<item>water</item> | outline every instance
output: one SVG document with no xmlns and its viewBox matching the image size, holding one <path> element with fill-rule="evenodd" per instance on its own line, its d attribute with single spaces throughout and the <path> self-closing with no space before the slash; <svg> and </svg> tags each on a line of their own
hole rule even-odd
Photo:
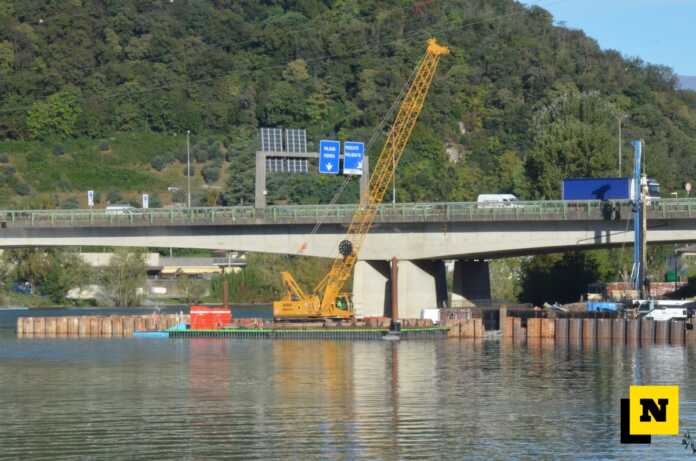
<svg viewBox="0 0 696 461">
<path fill-rule="evenodd" d="M 512 346 L 497 341 L 433 340 L 355 342 L 209 339 L 149 340 L 129 338 L 16 339 L 12 334 L 0 335 L 0 457 L 43 459 L 70 458 L 106 458 L 371 459 L 669 459 L 693 456 L 681 447 L 681 437 L 655 436 L 651 446 L 628 446 L 619 444 L 619 399 L 627 396 L 630 383 L 667 383 L 680 385 L 681 428 L 696 431 L 696 373 L 688 366 L 696 355 L 696 349 L 689 347 L 655 346 L 643 348 L 602 346 L 588 349 Z"/>
</svg>

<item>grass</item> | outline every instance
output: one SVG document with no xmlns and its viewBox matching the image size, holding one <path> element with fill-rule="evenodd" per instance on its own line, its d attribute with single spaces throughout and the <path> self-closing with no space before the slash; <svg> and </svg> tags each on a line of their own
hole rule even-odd
<svg viewBox="0 0 696 461">
<path fill-rule="evenodd" d="M 9 165 L 16 167 L 16 173 L 12 181 L 5 181 L 0 186 L 0 203 L 6 205 L 26 201 L 19 198 L 14 189 L 14 184 L 24 182 L 31 186 L 33 197 L 42 194 L 57 194 L 61 196 L 79 193 L 78 197 L 82 203 L 87 190 L 100 191 L 104 201 L 108 191 L 116 190 L 126 197 L 146 192 L 159 193 L 164 205 L 172 200 L 166 189 L 170 186 L 186 187 L 185 165 L 173 160 L 178 152 L 185 148 L 185 136 L 143 132 L 118 134 L 107 139 L 80 139 L 47 142 L 33 141 L 0 141 L 0 153 L 7 154 L 10 160 Z M 192 178 L 192 189 L 199 191 L 205 189 L 200 173 L 201 165 L 192 163 L 195 174 Z M 163 171 L 157 171 L 151 167 L 150 162 L 155 155 L 172 160 Z M 55 155 L 54 151 L 62 151 L 63 155 Z"/>
</svg>

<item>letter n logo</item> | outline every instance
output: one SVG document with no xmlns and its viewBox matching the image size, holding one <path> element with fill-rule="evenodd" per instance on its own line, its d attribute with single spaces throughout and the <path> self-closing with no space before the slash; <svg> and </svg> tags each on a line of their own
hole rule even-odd
<svg viewBox="0 0 696 461">
<path fill-rule="evenodd" d="M 667 422 L 667 406 L 669 402 L 668 399 L 658 399 L 657 403 L 651 399 L 640 399 L 640 404 L 642 407 L 642 414 L 640 417 L 640 422 L 649 422 L 653 421 L 660 422 Z"/>
<path fill-rule="evenodd" d="M 630 435 L 677 435 L 679 431 L 679 391 L 678 386 L 630 386 L 629 399 L 629 430 Z"/>
</svg>

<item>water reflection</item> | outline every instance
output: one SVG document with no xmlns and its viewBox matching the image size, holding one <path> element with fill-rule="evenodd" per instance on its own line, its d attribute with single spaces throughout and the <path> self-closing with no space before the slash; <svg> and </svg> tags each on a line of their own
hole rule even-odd
<svg viewBox="0 0 696 461">
<path fill-rule="evenodd" d="M 298 458 L 302 459 L 543 458 L 668 458 L 684 454 L 678 440 L 670 437 L 654 437 L 651 447 L 629 447 L 618 444 L 618 401 L 627 395 L 630 383 L 675 383 L 681 386 L 681 427 L 696 429 L 693 384 L 696 378 L 688 365 L 695 349 L 662 345 L 652 347 L 572 344 L 562 348 L 541 341 L 520 346 L 501 341 L 446 340 L 401 342 L 373 342 L 230 340 L 206 339 L 151 341 L 128 339 L 40 339 L 19 341 L 10 336 L 0 337 L 0 443 L 5 457 L 112 456 L 143 458 Z"/>
</svg>

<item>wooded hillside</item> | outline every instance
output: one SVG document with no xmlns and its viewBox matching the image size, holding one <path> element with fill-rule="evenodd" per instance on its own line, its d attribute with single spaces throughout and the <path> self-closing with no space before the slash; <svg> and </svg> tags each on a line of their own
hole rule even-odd
<svg viewBox="0 0 696 461">
<path fill-rule="evenodd" d="M 398 175 L 399 201 L 470 200 L 482 192 L 512 192 L 524 198 L 558 198 L 561 177 L 571 176 L 617 175 L 617 119 L 625 114 L 623 175 L 631 171 L 630 139 L 645 139 L 648 173 L 662 182 L 664 191 L 681 190 L 683 181 L 696 178 L 696 93 L 675 90 L 676 78 L 671 70 L 602 50 L 580 31 L 554 26 L 551 14 L 540 8 L 527 8 L 511 0 L 428 0 L 406 1 L 344 0 L 149 0 L 0 0 L 0 154 L 3 182 L 0 198 L 7 205 L 21 199 L 29 206 L 62 206 L 61 200 L 29 201 L 38 192 L 62 191 L 61 197 L 95 187 L 103 193 L 137 191 L 163 192 L 180 178 L 185 131 L 191 130 L 198 161 L 196 186 L 216 185 L 198 196 L 199 203 L 250 204 L 253 191 L 253 158 L 259 126 L 306 127 L 311 140 L 335 137 L 369 140 L 407 80 L 431 35 L 450 46 L 453 53 L 444 60 Z M 269 200 L 296 203 L 329 201 L 341 181 L 334 177 L 276 175 L 269 184 Z M 355 186 L 342 200 L 355 200 Z"/>
</svg>

